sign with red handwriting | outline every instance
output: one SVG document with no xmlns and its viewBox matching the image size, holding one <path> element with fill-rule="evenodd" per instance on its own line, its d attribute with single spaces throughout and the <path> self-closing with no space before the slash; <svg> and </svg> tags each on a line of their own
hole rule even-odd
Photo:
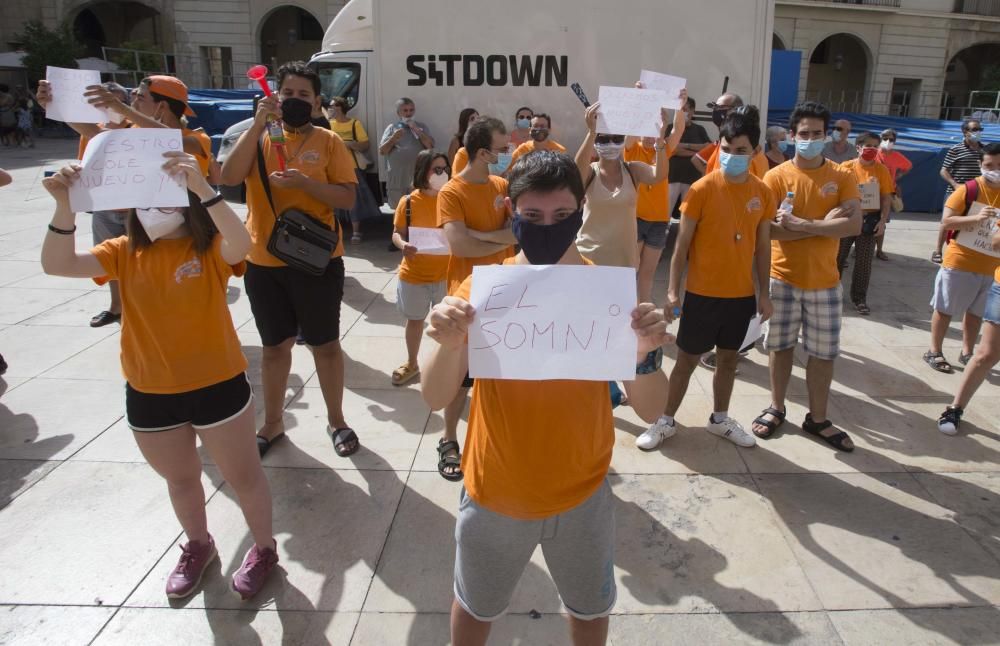
<svg viewBox="0 0 1000 646">
<path fill-rule="evenodd" d="M 469 330 L 469 371 L 472 378 L 535 380 L 565 379 L 603 381 L 635 379 L 637 337 L 631 326 L 631 314 L 637 304 L 636 275 L 633 268 L 554 265 L 488 265 L 474 267 L 470 301 L 477 311 Z"/>
<path fill-rule="evenodd" d="M 85 151 L 79 178 L 71 186 L 69 191 L 70 205 L 75 212 L 139 208 L 172 207 L 188 207 L 189 201 L 185 180 L 179 182 L 164 172 L 162 167 L 166 160 L 162 155 L 166 152 L 183 150 L 181 130 L 150 128 L 128 128 L 103 131 L 90 141 Z"/>
</svg>

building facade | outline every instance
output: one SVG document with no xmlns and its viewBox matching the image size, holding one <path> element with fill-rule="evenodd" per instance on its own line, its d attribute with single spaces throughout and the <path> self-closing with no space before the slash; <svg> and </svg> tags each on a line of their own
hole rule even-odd
<svg viewBox="0 0 1000 646">
<path fill-rule="evenodd" d="M 817 99 L 837 110 L 929 118 L 961 119 L 975 112 L 1000 115 L 1000 28 L 1000 0 L 776 0 L 773 49 L 800 51 L 802 58 L 798 89 L 800 99 Z"/>
</svg>

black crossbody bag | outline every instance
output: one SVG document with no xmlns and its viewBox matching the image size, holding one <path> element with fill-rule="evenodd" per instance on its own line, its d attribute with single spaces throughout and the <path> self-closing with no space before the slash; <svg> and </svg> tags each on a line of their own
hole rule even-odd
<svg viewBox="0 0 1000 646">
<path fill-rule="evenodd" d="M 329 226 L 299 209 L 287 209 L 278 214 L 273 201 L 269 179 L 267 173 L 261 143 L 257 143 L 257 164 L 260 177 L 267 198 L 275 217 L 275 224 L 267 245 L 268 252 L 291 267 L 306 273 L 319 276 L 325 273 L 332 254 L 339 242 L 339 223 L 334 219 L 337 230 L 331 230 Z"/>
</svg>

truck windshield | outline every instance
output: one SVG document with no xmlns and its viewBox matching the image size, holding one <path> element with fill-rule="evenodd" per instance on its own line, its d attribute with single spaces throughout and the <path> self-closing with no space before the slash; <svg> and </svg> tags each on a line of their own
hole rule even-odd
<svg viewBox="0 0 1000 646">
<path fill-rule="evenodd" d="M 354 106 L 357 102 L 360 82 L 361 67 L 359 63 L 338 62 L 332 63 L 316 63 L 315 68 L 321 79 L 321 92 L 329 98 L 340 97 L 345 98 L 350 106 Z"/>
</svg>

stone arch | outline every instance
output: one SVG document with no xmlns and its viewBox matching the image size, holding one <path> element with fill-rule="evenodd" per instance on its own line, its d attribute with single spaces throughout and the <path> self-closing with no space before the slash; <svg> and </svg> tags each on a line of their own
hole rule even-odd
<svg viewBox="0 0 1000 646">
<path fill-rule="evenodd" d="M 261 61 L 268 65 L 273 73 L 276 66 L 291 60 L 303 60 L 308 61 L 310 57 L 321 49 L 324 29 L 320 20 L 309 10 L 295 3 L 285 3 L 269 10 L 259 21 L 256 32 Z"/>
<path fill-rule="evenodd" d="M 818 40 L 806 59 L 807 65 L 805 96 L 807 100 L 818 100 L 834 111 L 865 112 L 870 102 L 867 93 L 874 67 L 871 49 L 861 36 L 851 32 L 839 31 L 829 34 Z"/>
<path fill-rule="evenodd" d="M 942 108 L 941 118 L 959 120 L 972 115 L 990 120 L 1000 119 L 1000 56 L 1000 37 L 989 40 L 985 39 L 960 49 L 950 56 L 946 65 L 944 77 L 945 104 Z"/>
</svg>

